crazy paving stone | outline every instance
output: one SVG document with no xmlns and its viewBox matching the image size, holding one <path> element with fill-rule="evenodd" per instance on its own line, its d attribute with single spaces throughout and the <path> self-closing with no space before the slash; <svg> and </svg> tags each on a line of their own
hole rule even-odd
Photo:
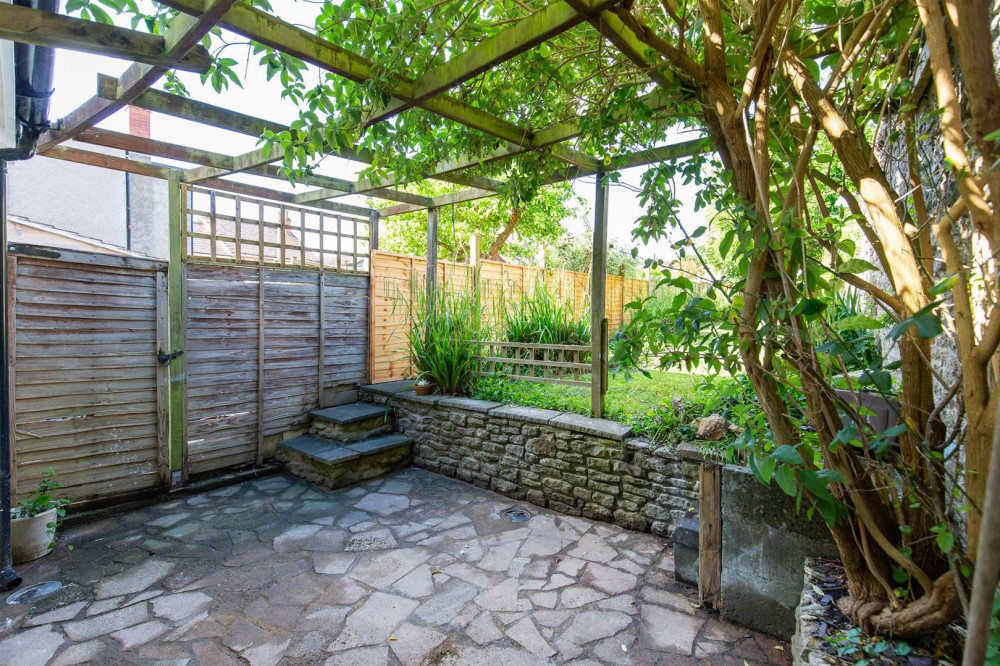
<svg viewBox="0 0 1000 666">
<path fill-rule="evenodd" d="M 427 628 L 405 623 L 392 636 L 395 640 L 389 641 L 389 647 L 403 666 L 417 666 L 423 663 L 428 655 L 447 638 L 446 634 Z"/>
<path fill-rule="evenodd" d="M 157 559 L 150 559 L 117 575 L 106 579 L 100 582 L 95 589 L 95 595 L 97 599 L 104 599 L 115 596 L 131 594 L 143 591 L 160 581 L 170 573 L 174 567 L 174 563 Z"/>
<path fill-rule="evenodd" d="M 420 605 L 417 601 L 381 592 L 374 592 L 363 606 L 347 617 L 344 628 L 340 634 L 330 647 L 330 651 L 335 651 L 382 643 L 386 641 L 398 625 L 402 623 Z"/>
<path fill-rule="evenodd" d="M 32 628 L 18 633 L 0 642 L 0 665 L 7 666 L 42 666 L 49 661 L 65 640 L 61 634 L 50 626 Z"/>
<path fill-rule="evenodd" d="M 84 641 L 117 631 L 142 622 L 148 618 L 146 603 L 141 603 L 87 619 L 71 622 L 63 625 L 63 630 L 70 639 L 76 641 Z"/>
<path fill-rule="evenodd" d="M 672 609 L 660 607 L 647 603 L 642 606 L 640 617 L 643 643 L 647 646 L 663 651 L 686 655 L 691 655 L 695 639 L 705 620 L 703 620 Z"/>
<path fill-rule="evenodd" d="M 556 653 L 540 634 L 535 625 L 529 617 L 525 617 L 512 625 L 506 629 L 507 635 L 533 654 L 538 657 L 551 657 Z"/>
</svg>

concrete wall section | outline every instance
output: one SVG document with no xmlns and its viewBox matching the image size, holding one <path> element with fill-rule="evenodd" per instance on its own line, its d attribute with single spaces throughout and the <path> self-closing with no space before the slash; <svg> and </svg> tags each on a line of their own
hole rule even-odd
<svg viewBox="0 0 1000 666">
<path fill-rule="evenodd" d="M 392 405 L 399 430 L 413 439 L 415 465 L 560 512 L 610 522 L 631 530 L 670 536 L 676 523 L 697 503 L 698 464 L 679 457 L 667 448 L 654 448 L 644 439 L 629 437 L 629 429 L 621 424 L 552 411 L 461 398 L 417 397 L 409 390 L 400 391 L 408 382 L 395 382 L 362 388 L 362 399 Z"/>
<path fill-rule="evenodd" d="M 763 632 L 786 638 L 793 634 L 795 627 L 795 609 L 800 601 L 804 561 L 807 557 L 822 556 L 837 557 L 837 550 L 827 527 L 818 516 L 812 520 L 795 510 L 795 503 L 775 485 L 763 486 L 746 467 L 724 466 L 722 477 L 722 615 L 727 619 Z"/>
</svg>

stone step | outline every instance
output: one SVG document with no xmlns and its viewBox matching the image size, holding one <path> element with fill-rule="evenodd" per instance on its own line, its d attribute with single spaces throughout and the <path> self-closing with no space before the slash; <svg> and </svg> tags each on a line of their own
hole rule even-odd
<svg viewBox="0 0 1000 666">
<path fill-rule="evenodd" d="M 314 436 L 344 443 L 360 441 L 378 434 L 387 433 L 393 429 L 392 411 L 385 407 L 368 403 L 358 402 L 317 410 L 310 413 L 312 420 L 310 433 Z"/>
<path fill-rule="evenodd" d="M 331 488 L 339 488 L 381 476 L 409 465 L 412 455 L 412 440 L 404 435 L 391 434 L 365 438 L 359 441 L 348 442 L 336 441 L 310 435 L 300 436 L 278 444 L 278 458 L 285 463 L 290 472 L 309 481 Z"/>
</svg>

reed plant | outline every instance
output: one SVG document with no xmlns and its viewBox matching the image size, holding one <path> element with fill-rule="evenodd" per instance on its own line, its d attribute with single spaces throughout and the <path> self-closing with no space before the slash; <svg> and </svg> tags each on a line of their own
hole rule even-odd
<svg viewBox="0 0 1000 666">
<path fill-rule="evenodd" d="M 480 336 L 483 324 L 483 308 L 476 294 L 445 288 L 435 290 L 434 295 L 428 297 L 422 279 L 411 279 L 411 283 L 406 334 L 408 346 L 408 359 L 416 373 L 417 379 L 425 379 L 435 384 L 437 392 L 455 395 L 465 395 L 470 392 L 479 363 L 475 358 L 481 354 Z"/>
</svg>

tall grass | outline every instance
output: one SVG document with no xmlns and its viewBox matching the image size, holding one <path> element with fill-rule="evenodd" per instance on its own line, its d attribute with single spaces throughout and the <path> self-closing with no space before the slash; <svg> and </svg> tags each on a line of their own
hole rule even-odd
<svg viewBox="0 0 1000 666">
<path fill-rule="evenodd" d="M 576 313 L 570 301 L 550 289 L 543 278 L 538 278 L 532 293 L 524 292 L 515 300 L 500 299 L 494 305 L 496 312 L 494 319 L 499 324 L 500 332 L 505 341 L 536 344 L 567 344 L 590 345 L 590 319 L 589 306 Z"/>
<path fill-rule="evenodd" d="M 408 359 L 417 373 L 417 379 L 426 379 L 436 385 L 439 393 L 465 395 L 472 389 L 474 374 L 479 367 L 475 357 L 481 354 L 480 338 L 483 318 L 483 307 L 475 294 L 454 292 L 446 289 L 435 290 L 433 298 L 428 298 L 422 280 L 411 279 L 407 333 Z"/>
</svg>

